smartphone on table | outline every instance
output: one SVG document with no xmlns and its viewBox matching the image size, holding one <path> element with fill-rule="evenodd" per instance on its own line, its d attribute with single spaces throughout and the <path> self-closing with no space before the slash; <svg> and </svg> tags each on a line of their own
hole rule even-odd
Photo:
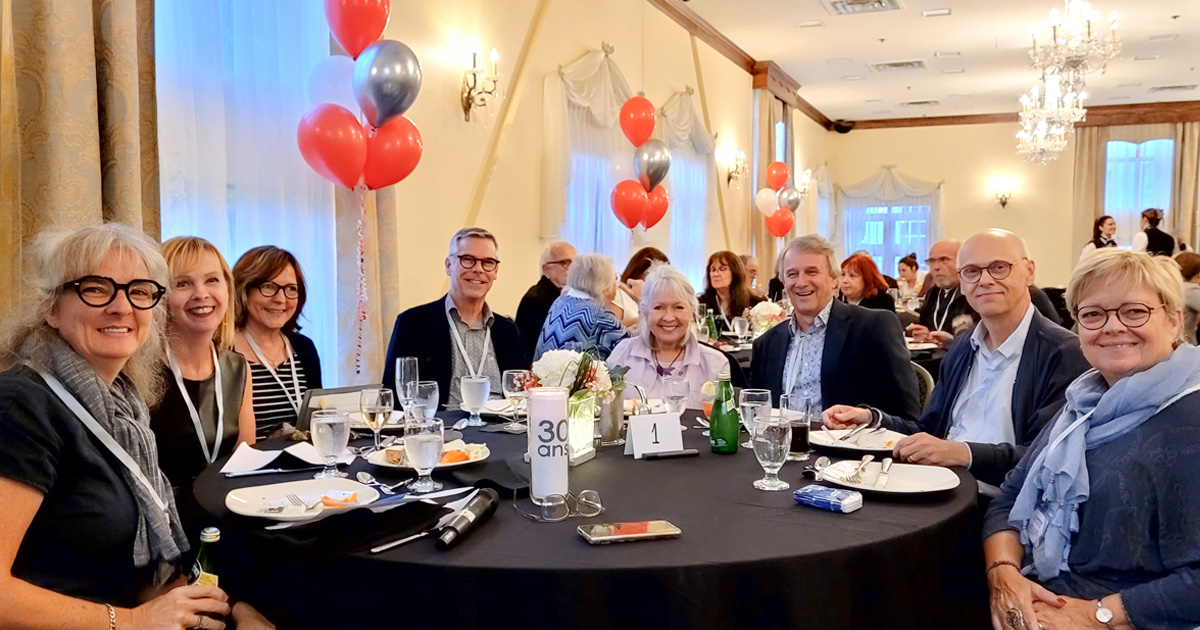
<svg viewBox="0 0 1200 630">
<path fill-rule="evenodd" d="M 577 528 L 578 533 L 588 542 L 595 545 L 622 542 L 668 538 L 678 538 L 681 534 L 681 530 L 669 522 L 664 520 L 645 521 L 599 524 L 582 525 Z"/>
</svg>

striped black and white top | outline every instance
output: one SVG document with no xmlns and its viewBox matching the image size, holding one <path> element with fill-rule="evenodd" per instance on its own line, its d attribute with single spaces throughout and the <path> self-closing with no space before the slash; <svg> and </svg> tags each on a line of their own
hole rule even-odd
<svg viewBox="0 0 1200 630">
<path fill-rule="evenodd" d="M 296 425 L 298 416 L 289 399 L 290 392 L 297 401 L 302 400 L 306 389 L 306 378 L 304 365 L 294 353 L 291 359 L 275 368 L 280 381 L 274 377 L 266 367 L 258 363 L 250 363 L 253 390 L 252 397 L 256 423 L 256 438 L 260 440 L 269 437 L 280 429 L 284 422 Z M 294 360 L 300 391 L 293 391 L 293 384 L 291 376 L 291 364 Z M 279 381 L 287 387 L 286 391 L 282 388 Z"/>
</svg>

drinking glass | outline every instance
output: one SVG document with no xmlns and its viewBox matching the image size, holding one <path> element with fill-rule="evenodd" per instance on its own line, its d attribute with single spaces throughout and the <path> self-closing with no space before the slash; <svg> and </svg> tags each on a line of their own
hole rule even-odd
<svg viewBox="0 0 1200 630">
<path fill-rule="evenodd" d="M 389 420 L 393 407 L 393 392 L 386 388 L 369 388 L 360 391 L 360 410 L 364 420 L 374 433 L 374 450 L 378 450 L 380 446 L 380 434 L 383 427 Z"/>
<path fill-rule="evenodd" d="M 807 461 L 810 457 L 810 446 L 809 433 L 813 415 L 814 402 L 810 397 L 791 394 L 785 394 L 780 397 L 780 416 L 788 420 L 792 429 L 788 461 Z"/>
<path fill-rule="evenodd" d="M 349 420 L 346 412 L 337 410 L 317 410 L 312 412 L 310 425 L 312 442 L 318 454 L 324 461 L 324 469 L 313 476 L 317 479 L 336 478 L 348 477 L 347 473 L 338 471 L 337 466 L 337 461 L 347 447 L 350 434 Z"/>
<path fill-rule="evenodd" d="M 669 411 L 674 413 L 682 414 L 686 407 L 690 391 L 689 381 L 684 377 L 678 376 L 664 378 L 663 391 L 666 404 Z"/>
<path fill-rule="evenodd" d="M 732 319 L 732 325 L 734 332 L 739 343 L 744 343 L 749 331 L 750 322 L 746 317 L 739 316 Z"/>
<path fill-rule="evenodd" d="M 778 478 L 778 472 L 787 459 L 790 446 L 792 428 L 789 420 L 782 417 L 765 415 L 757 418 L 753 425 L 753 451 L 765 473 L 765 477 L 754 482 L 753 486 L 758 489 L 768 491 L 786 490 L 791 486 Z"/>
<path fill-rule="evenodd" d="M 417 357 L 399 357 L 396 359 L 395 372 L 395 391 L 401 402 L 402 408 L 406 408 L 413 401 L 409 396 L 410 391 L 409 384 L 419 382 Z"/>
<path fill-rule="evenodd" d="M 770 415 L 771 395 L 770 390 L 762 389 L 743 389 L 740 393 L 739 404 L 741 412 L 741 418 L 743 425 L 751 436 L 753 435 L 754 422 L 756 418 Z M 741 444 L 742 448 L 753 448 L 753 442 L 752 438 Z"/>
<path fill-rule="evenodd" d="M 406 404 L 415 404 L 423 407 L 424 417 L 429 418 L 433 418 L 438 408 L 440 392 L 437 381 L 418 381 L 407 384 L 409 391 L 405 397 L 409 402 Z"/>
<path fill-rule="evenodd" d="M 423 493 L 436 491 L 442 489 L 442 484 L 431 479 L 431 473 L 441 459 L 444 445 L 443 422 L 437 419 L 429 420 L 421 417 L 408 420 L 405 425 L 405 437 L 404 446 L 408 463 L 418 473 L 418 479 L 409 485 L 410 491 Z"/>
<path fill-rule="evenodd" d="M 480 417 L 480 412 L 485 406 L 490 394 L 490 380 L 485 376 L 463 376 L 460 383 L 460 392 L 463 402 L 463 407 L 471 414 L 465 426 L 472 427 L 484 426 L 485 424 Z"/>
<path fill-rule="evenodd" d="M 520 403 L 527 397 L 526 390 L 532 381 L 532 372 L 528 370 L 505 370 L 502 374 L 502 387 L 505 396 L 512 407 L 513 411 L 512 419 L 501 427 L 506 431 L 517 431 L 524 427 L 520 421 Z"/>
</svg>

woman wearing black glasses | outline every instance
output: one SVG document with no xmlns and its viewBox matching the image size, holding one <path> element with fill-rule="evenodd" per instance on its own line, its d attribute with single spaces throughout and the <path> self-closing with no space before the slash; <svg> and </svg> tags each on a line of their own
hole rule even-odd
<svg viewBox="0 0 1200 630">
<path fill-rule="evenodd" d="M 236 334 L 234 347 L 250 364 L 257 438 L 262 439 L 290 431 L 296 423 L 305 391 L 322 387 L 320 361 L 314 343 L 300 332 L 298 321 L 304 307 L 306 296 L 304 277 L 297 260 L 291 253 L 273 246 L 260 246 L 247 251 L 234 265 Z"/>
</svg>

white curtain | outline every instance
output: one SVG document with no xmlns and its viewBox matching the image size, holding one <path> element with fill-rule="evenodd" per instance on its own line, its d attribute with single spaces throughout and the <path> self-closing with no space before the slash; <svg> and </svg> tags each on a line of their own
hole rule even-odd
<svg viewBox="0 0 1200 630">
<path fill-rule="evenodd" d="M 840 255 L 842 250 L 841 231 L 838 216 L 834 210 L 834 188 L 826 163 L 822 163 L 814 169 L 810 185 L 810 198 L 815 196 L 817 213 L 816 232 L 828 239 Z"/>
<path fill-rule="evenodd" d="M 321 354 L 324 383 L 338 384 L 338 363 L 336 298 L 337 286 L 334 229 L 334 189 L 305 164 L 296 145 L 296 128 L 301 117 L 309 110 L 305 82 L 313 65 L 329 55 L 329 32 L 321 2 L 216 0 L 200 3 L 160 0 L 155 4 L 156 68 L 163 238 L 191 234 L 211 240 L 232 264 L 251 247 L 268 244 L 287 249 L 299 259 L 309 290 L 301 324 Z"/>
<path fill-rule="evenodd" d="M 714 167 L 712 162 L 716 139 L 708 132 L 695 105 L 693 93 L 689 90 L 675 94 L 661 107 L 658 126 L 671 153 L 671 165 L 664 183 L 671 197 L 671 206 L 665 219 L 657 226 L 646 232 L 649 238 L 664 227 L 669 230 L 669 244 L 667 252 L 672 264 L 684 274 L 698 291 L 703 286 L 706 258 L 706 227 L 708 218 L 717 212 L 715 184 L 711 177 Z"/>
<path fill-rule="evenodd" d="M 939 236 L 938 225 L 942 193 L 942 182 L 928 182 L 906 177 L 898 173 L 893 166 L 885 166 L 877 174 L 859 183 L 843 187 L 836 187 L 835 200 L 841 218 L 843 255 L 859 250 L 868 250 L 883 273 L 892 275 L 899 260 L 909 253 L 917 253 L 920 257 Z"/>
</svg>

